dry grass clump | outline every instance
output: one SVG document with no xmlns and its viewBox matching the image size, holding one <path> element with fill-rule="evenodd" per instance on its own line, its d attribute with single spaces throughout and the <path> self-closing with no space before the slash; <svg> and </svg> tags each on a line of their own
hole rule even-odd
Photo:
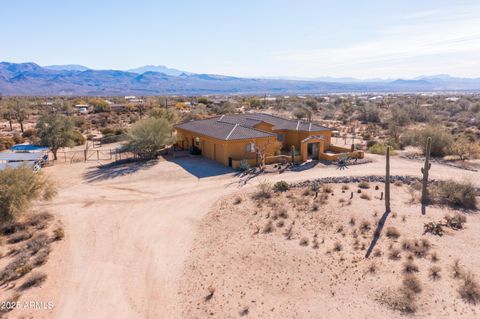
<svg viewBox="0 0 480 319">
<path fill-rule="evenodd" d="M 309 245 L 309 241 L 308 238 L 304 237 L 300 239 L 299 245 L 302 246 L 307 246 Z"/>
<path fill-rule="evenodd" d="M 462 284 L 458 290 L 462 299 L 468 303 L 475 304 L 476 304 L 480 302 L 480 287 L 479 285 L 476 281 L 472 273 L 471 274 L 470 272 L 463 275 L 462 278 L 463 279 Z"/>
<path fill-rule="evenodd" d="M 377 269 L 377 265 L 373 262 L 368 266 L 368 272 L 372 274 L 376 273 Z"/>
<path fill-rule="evenodd" d="M 391 239 L 398 239 L 400 237 L 400 233 L 398 229 L 392 226 L 390 227 L 388 227 L 386 231 L 386 236 Z"/>
<path fill-rule="evenodd" d="M 370 184 L 368 182 L 364 181 L 363 181 L 359 183 L 358 186 L 359 188 L 364 189 L 368 189 L 370 188 Z"/>
<path fill-rule="evenodd" d="M 391 249 L 393 250 L 390 250 L 389 254 L 389 258 L 392 260 L 399 260 L 401 256 L 401 251 L 399 249 L 395 248 Z"/>
<path fill-rule="evenodd" d="M 262 181 L 258 184 L 257 189 L 258 190 L 254 193 L 253 198 L 258 200 L 261 199 L 267 199 L 271 198 L 272 194 L 272 187 L 270 183 L 266 181 Z"/>
<path fill-rule="evenodd" d="M 417 294 L 421 292 L 422 291 L 422 287 L 420 282 L 418 279 L 418 278 L 411 274 L 406 274 L 408 275 L 405 275 L 403 281 L 402 279 L 402 284 L 404 288 L 409 290 L 409 291 Z"/>
<path fill-rule="evenodd" d="M 343 250 L 343 246 L 341 242 L 338 241 L 334 243 L 334 245 L 333 250 L 337 252 L 338 252 Z"/>
<path fill-rule="evenodd" d="M 394 182 L 394 185 L 398 187 L 402 186 L 404 184 L 400 181 L 398 180 Z"/>
<path fill-rule="evenodd" d="M 349 185 L 347 184 L 343 184 L 341 188 L 343 191 L 344 191 L 349 189 Z"/>
<path fill-rule="evenodd" d="M 420 240 L 416 239 L 412 241 L 410 240 L 404 240 L 402 243 L 402 249 L 406 251 L 408 251 L 414 254 L 414 256 L 418 258 L 422 258 L 426 256 L 429 251 L 431 247 L 431 245 L 427 238 L 423 238 Z"/>
<path fill-rule="evenodd" d="M 436 252 L 432 252 L 430 256 L 430 260 L 435 263 L 439 261 L 439 257 L 437 253 Z"/>
<path fill-rule="evenodd" d="M 363 192 L 360 196 L 361 199 L 370 200 L 371 200 L 371 198 L 368 194 L 364 193 Z"/>
<path fill-rule="evenodd" d="M 58 241 L 62 240 L 65 236 L 65 234 L 63 228 L 59 227 L 58 226 L 55 230 L 54 228 L 52 240 L 57 241 Z"/>
<path fill-rule="evenodd" d="M 350 226 L 353 226 L 351 227 L 355 226 L 356 222 L 355 218 L 353 217 L 351 217 L 349 221 Z"/>
<path fill-rule="evenodd" d="M 404 263 L 403 268 L 403 272 L 406 273 L 412 273 L 417 272 L 419 271 L 418 266 L 413 263 L 412 261 L 407 261 L 409 262 Z"/>
<path fill-rule="evenodd" d="M 460 265 L 460 260 L 458 259 L 456 259 L 453 264 L 452 267 L 452 274 L 453 278 L 458 278 L 462 277 L 463 273 L 464 273 L 463 270 Z"/>
<path fill-rule="evenodd" d="M 262 233 L 267 234 L 267 233 L 271 233 L 273 230 L 273 225 L 271 220 L 269 220 L 265 225 L 262 230 Z"/>
<path fill-rule="evenodd" d="M 29 288 L 38 286 L 44 282 L 46 280 L 47 276 L 46 274 L 42 273 L 34 273 L 28 277 L 22 285 L 17 288 L 17 291 L 23 291 L 29 289 Z"/>
<path fill-rule="evenodd" d="M 476 209 L 477 207 L 476 192 L 475 188 L 471 182 L 458 182 L 451 180 L 447 181 L 443 181 L 438 183 L 433 186 L 430 195 L 431 199 L 436 203 L 453 207 L 458 207 L 468 209 Z"/>
<path fill-rule="evenodd" d="M 288 212 L 286 208 L 281 208 L 278 213 L 278 217 L 280 218 L 287 219 L 288 217 Z"/>
<path fill-rule="evenodd" d="M 360 225 L 359 228 L 362 233 L 366 233 L 370 231 L 371 229 L 371 223 L 369 221 L 365 220 L 363 220 Z"/>
<path fill-rule="evenodd" d="M 405 314 L 412 314 L 416 312 L 418 307 L 417 308 L 416 299 L 417 299 L 416 295 L 422 291 L 421 283 L 413 274 L 408 274 L 404 276 L 402 281 L 402 285 L 399 289 L 396 295 L 387 299 L 387 302 L 392 309 L 399 311 Z"/>
<path fill-rule="evenodd" d="M 441 278 L 440 271 L 441 273 L 441 268 L 437 266 L 432 266 L 429 270 L 429 277 L 433 280 L 437 280 Z"/>
</svg>

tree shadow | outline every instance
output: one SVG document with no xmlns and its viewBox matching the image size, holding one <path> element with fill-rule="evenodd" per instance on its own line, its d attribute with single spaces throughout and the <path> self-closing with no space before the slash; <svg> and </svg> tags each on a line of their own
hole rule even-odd
<svg viewBox="0 0 480 319">
<path fill-rule="evenodd" d="M 289 168 L 290 171 L 298 172 L 303 171 L 314 168 L 316 166 L 321 162 L 313 159 L 312 161 L 303 163 L 298 165 L 294 165 Z"/>
<path fill-rule="evenodd" d="M 386 211 L 382 216 L 378 222 L 377 226 L 374 232 L 372 240 L 368 248 L 366 253 L 365 258 L 369 258 L 371 254 L 381 235 L 384 226 L 390 212 Z"/>
<path fill-rule="evenodd" d="M 90 183 L 99 181 L 108 180 L 127 175 L 131 174 L 143 169 L 147 169 L 153 166 L 158 163 L 158 160 L 137 160 L 127 159 L 113 162 L 103 165 L 92 168 L 83 175 L 86 181 Z"/>
</svg>

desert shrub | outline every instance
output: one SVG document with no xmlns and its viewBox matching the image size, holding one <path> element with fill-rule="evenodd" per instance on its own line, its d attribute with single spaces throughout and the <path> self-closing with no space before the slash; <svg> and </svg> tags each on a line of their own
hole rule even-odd
<svg viewBox="0 0 480 319">
<path fill-rule="evenodd" d="M 22 285 L 17 288 L 17 291 L 23 291 L 32 287 L 34 287 L 38 286 L 43 283 L 46 279 L 47 275 L 43 273 L 32 273 L 25 281 Z"/>
<path fill-rule="evenodd" d="M 393 227 L 388 227 L 386 231 L 386 236 L 389 238 L 394 239 L 398 239 L 400 237 L 400 233 L 397 228 Z"/>
<path fill-rule="evenodd" d="M 459 214 L 455 214 L 454 216 L 447 215 L 444 217 L 446 226 L 454 230 L 459 230 L 464 228 L 464 224 L 466 223 L 466 217 L 463 215 Z"/>
<path fill-rule="evenodd" d="M 439 261 L 439 257 L 437 253 L 436 252 L 432 252 L 430 258 L 431 261 L 434 262 L 434 263 Z"/>
<path fill-rule="evenodd" d="M 254 198 L 257 199 L 267 199 L 271 197 L 272 195 L 272 187 L 270 183 L 266 181 L 262 181 L 258 184 L 257 189 L 257 190 L 254 194 Z"/>
<path fill-rule="evenodd" d="M 239 164 L 239 170 L 243 172 L 248 171 L 250 168 L 250 166 L 247 160 L 243 159 L 242 159 Z"/>
<path fill-rule="evenodd" d="M 10 137 L 0 137 L 0 151 L 6 150 L 11 148 L 11 147 L 15 145 L 15 144 L 14 140 Z"/>
<path fill-rule="evenodd" d="M 443 231 L 442 224 L 433 222 L 429 222 L 424 224 L 424 234 L 429 233 L 439 236 L 443 236 Z"/>
<path fill-rule="evenodd" d="M 426 142 L 428 137 L 431 137 L 431 156 L 443 156 L 447 155 L 450 148 L 453 143 L 453 136 L 439 127 L 433 126 L 428 126 L 424 128 L 412 130 L 403 135 L 401 140 L 403 145 L 410 145 L 417 146 L 422 148 L 423 153 L 425 153 L 425 148 Z"/>
<path fill-rule="evenodd" d="M 480 300 L 480 287 L 474 277 L 472 273 L 466 273 L 465 275 L 464 273 L 462 284 L 459 289 L 460 296 L 461 296 L 463 300 L 469 303 L 473 304 L 477 304 Z"/>
<path fill-rule="evenodd" d="M 289 190 L 289 184 L 287 182 L 283 181 L 279 181 L 275 183 L 273 187 L 274 191 L 279 192 L 284 192 Z"/>
<path fill-rule="evenodd" d="M 390 155 L 395 155 L 396 153 L 393 147 L 392 146 L 385 143 L 375 143 L 375 144 L 369 147 L 368 150 L 369 152 L 373 154 L 384 155 L 386 154 L 387 147 L 390 146 Z"/>
<path fill-rule="evenodd" d="M 368 189 L 370 188 L 370 184 L 368 182 L 364 181 L 363 181 L 359 183 L 358 186 L 359 188 L 364 189 Z"/>
<path fill-rule="evenodd" d="M 459 182 L 451 180 L 447 181 L 443 181 L 438 183 L 433 186 L 430 195 L 431 199 L 436 203 L 453 207 L 458 207 L 468 209 L 476 209 L 477 207 L 476 192 L 475 188 L 471 182 Z"/>
<path fill-rule="evenodd" d="M 25 138 L 31 139 L 32 138 L 36 137 L 36 133 L 37 133 L 35 129 L 31 128 L 27 129 L 26 128 L 22 134 L 22 137 Z"/>
<path fill-rule="evenodd" d="M 0 222 L 2 222 L 14 219 L 17 215 L 23 212 L 30 207 L 30 205 L 33 200 L 41 198 L 45 200 L 51 199 L 55 194 L 55 188 L 48 178 L 44 176 L 41 172 L 35 172 L 30 168 L 26 166 L 21 166 L 17 168 L 7 168 L 1 171 L 0 172 Z"/>
</svg>

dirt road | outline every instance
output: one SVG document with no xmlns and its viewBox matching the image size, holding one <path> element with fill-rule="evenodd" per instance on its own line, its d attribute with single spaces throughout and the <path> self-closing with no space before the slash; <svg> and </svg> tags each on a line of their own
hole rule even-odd
<svg viewBox="0 0 480 319">
<path fill-rule="evenodd" d="M 182 158 L 175 162 L 163 161 L 149 167 L 117 168 L 99 171 L 91 164 L 58 165 L 45 170 L 58 182 L 59 194 L 54 201 L 41 207 L 49 210 L 63 222 L 67 237 L 54 252 L 46 267 L 48 279 L 41 289 L 34 289 L 22 298 L 54 301 L 56 307 L 51 311 L 28 313 L 38 318 L 179 318 L 180 312 L 177 291 L 177 286 L 184 262 L 194 237 L 197 224 L 215 201 L 225 194 L 253 187 L 259 181 L 253 180 L 245 186 L 239 186 L 238 179 L 232 172 L 212 162 L 202 159 Z M 384 175 L 383 157 L 371 156 L 373 163 L 354 166 L 341 171 L 334 166 L 319 166 L 305 171 L 266 175 L 261 179 L 291 181 L 331 176 L 356 175 Z M 431 171 L 432 178 L 470 179 L 479 187 L 478 173 L 433 164 Z M 419 175 L 422 162 L 396 158 L 392 158 L 391 165 L 393 175 Z"/>
</svg>

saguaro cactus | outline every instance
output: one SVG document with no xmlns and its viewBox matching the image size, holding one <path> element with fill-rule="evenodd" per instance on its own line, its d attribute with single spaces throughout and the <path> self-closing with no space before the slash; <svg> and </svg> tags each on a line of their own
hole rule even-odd
<svg viewBox="0 0 480 319">
<path fill-rule="evenodd" d="M 431 167 L 430 159 L 431 147 L 431 137 L 428 137 L 427 139 L 425 153 L 425 158 L 424 167 L 420 169 L 423 175 L 421 204 L 422 203 L 424 205 L 428 204 L 428 177 L 429 171 Z"/>
<path fill-rule="evenodd" d="M 385 208 L 387 213 L 391 212 L 390 203 L 390 146 L 387 146 L 386 153 L 386 167 L 385 186 Z"/>
</svg>

